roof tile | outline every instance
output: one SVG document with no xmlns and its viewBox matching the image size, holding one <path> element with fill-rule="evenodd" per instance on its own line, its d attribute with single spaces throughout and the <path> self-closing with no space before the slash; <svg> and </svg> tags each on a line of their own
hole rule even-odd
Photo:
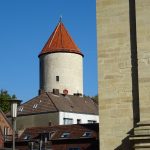
<svg viewBox="0 0 150 150">
<path fill-rule="evenodd" d="M 64 138 L 60 138 L 63 133 L 65 132 L 70 133 L 70 137 L 69 135 L 68 139 L 74 139 L 85 138 L 82 135 L 86 132 L 90 132 L 92 133 L 90 137 L 87 138 L 98 138 L 99 128 L 99 124 L 97 123 L 94 124 L 82 124 L 66 125 L 60 125 L 45 127 L 35 127 L 27 128 L 23 133 L 18 140 L 20 141 L 23 140 L 26 135 L 30 135 L 31 137 L 31 139 L 36 139 L 40 136 L 38 135 L 42 133 L 47 133 L 54 132 L 54 135 L 53 135 L 51 140 L 59 140 Z"/>
<path fill-rule="evenodd" d="M 39 55 L 40 56 L 47 53 L 65 52 L 71 53 L 75 53 L 79 54 L 83 56 L 83 55 L 80 50 L 75 43 L 69 34 L 63 23 L 60 21 L 53 32 Z"/>
<path fill-rule="evenodd" d="M 23 104 L 18 107 L 18 115 L 25 115 L 42 113 L 51 112 L 59 112 L 57 111 L 72 112 L 76 113 L 91 114 L 98 115 L 98 105 L 90 98 L 86 97 L 82 97 L 70 95 L 65 95 L 67 96 L 61 95 L 62 94 L 56 95 L 55 94 L 48 92 L 46 92 L 30 100 Z M 37 105 L 36 108 L 33 108 L 34 105 Z M 23 108 L 22 112 L 21 109 L 19 108 Z"/>
</svg>

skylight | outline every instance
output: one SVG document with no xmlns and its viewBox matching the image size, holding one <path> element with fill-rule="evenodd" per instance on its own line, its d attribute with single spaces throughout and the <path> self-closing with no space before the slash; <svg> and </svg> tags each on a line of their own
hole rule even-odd
<svg viewBox="0 0 150 150">
<path fill-rule="evenodd" d="M 33 107 L 33 109 L 36 109 L 38 105 L 39 104 L 34 104 Z"/>
<path fill-rule="evenodd" d="M 22 112 L 23 111 L 23 107 L 19 107 L 18 111 Z"/>
</svg>

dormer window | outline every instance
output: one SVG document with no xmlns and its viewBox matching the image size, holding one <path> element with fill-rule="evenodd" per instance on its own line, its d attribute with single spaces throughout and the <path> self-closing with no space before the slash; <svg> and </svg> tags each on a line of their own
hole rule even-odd
<svg viewBox="0 0 150 150">
<path fill-rule="evenodd" d="M 91 137 L 92 133 L 93 132 L 88 131 L 87 132 L 83 132 L 85 133 L 81 136 L 84 137 Z"/>
<path fill-rule="evenodd" d="M 56 76 L 56 81 L 59 82 L 59 76 Z"/>
<path fill-rule="evenodd" d="M 23 139 L 26 140 L 30 140 L 31 139 L 31 135 L 27 135 L 29 134 L 25 135 Z"/>
<path fill-rule="evenodd" d="M 69 132 L 64 132 L 61 136 L 61 138 L 68 138 L 70 134 Z"/>
</svg>

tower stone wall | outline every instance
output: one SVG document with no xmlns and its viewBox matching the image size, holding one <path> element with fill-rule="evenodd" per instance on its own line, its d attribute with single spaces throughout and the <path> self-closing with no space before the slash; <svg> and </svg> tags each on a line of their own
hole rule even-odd
<svg viewBox="0 0 150 150">
<path fill-rule="evenodd" d="M 150 119 L 150 102 L 149 104 L 150 96 L 150 46 L 149 42 L 150 32 L 150 1 L 148 0 L 97 0 L 97 28 L 98 56 L 99 96 L 99 103 L 100 125 L 100 150 L 130 150 L 131 148 L 129 143 L 128 136 L 138 121 L 144 121 Z"/>
<path fill-rule="evenodd" d="M 83 58 L 81 55 L 73 53 L 64 53 L 58 52 L 60 53 L 52 53 L 40 56 L 40 89 L 43 90 L 47 92 L 52 92 L 54 88 L 55 89 L 59 89 L 60 93 L 64 93 L 63 92 L 64 89 L 68 90 L 68 94 L 74 95 L 72 94 L 76 93 L 80 93 L 83 94 Z M 58 81 L 57 79 L 58 76 Z"/>
</svg>

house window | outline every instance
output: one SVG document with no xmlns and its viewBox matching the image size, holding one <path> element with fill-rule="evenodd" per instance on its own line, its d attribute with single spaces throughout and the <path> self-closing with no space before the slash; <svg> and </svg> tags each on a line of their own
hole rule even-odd
<svg viewBox="0 0 150 150">
<path fill-rule="evenodd" d="M 7 136 L 8 134 L 8 127 L 4 127 L 4 135 Z"/>
<path fill-rule="evenodd" d="M 88 123 L 96 123 L 96 121 L 94 120 L 88 120 Z"/>
<path fill-rule="evenodd" d="M 61 136 L 61 138 L 68 138 L 70 134 L 69 132 L 64 132 Z"/>
<path fill-rule="evenodd" d="M 79 148 L 70 148 L 67 150 L 82 150 Z"/>
<path fill-rule="evenodd" d="M 64 122 L 65 125 L 72 124 L 73 124 L 73 119 L 71 118 L 63 118 Z"/>
<path fill-rule="evenodd" d="M 56 76 L 56 81 L 59 82 L 59 76 Z"/>
<path fill-rule="evenodd" d="M 7 135 L 8 137 L 8 130 L 9 128 L 8 127 L 4 127 L 4 141 L 7 141 L 8 139 Z"/>
<path fill-rule="evenodd" d="M 77 119 L 77 124 L 81 124 L 81 119 Z"/>
</svg>

